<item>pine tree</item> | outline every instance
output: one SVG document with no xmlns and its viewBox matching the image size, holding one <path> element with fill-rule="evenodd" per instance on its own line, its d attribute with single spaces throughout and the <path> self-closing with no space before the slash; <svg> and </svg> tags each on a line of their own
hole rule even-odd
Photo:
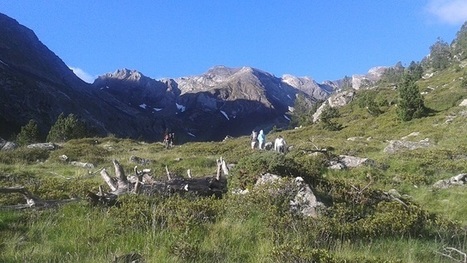
<svg viewBox="0 0 467 263">
<path fill-rule="evenodd" d="M 312 102 L 306 98 L 303 94 L 298 94 L 296 97 L 294 105 L 294 110 L 291 116 L 292 117 L 290 123 L 289 122 L 290 127 L 294 127 L 302 125 L 307 125 L 311 123 L 312 121 L 312 116 L 314 112 L 311 111 L 316 108 L 312 107 Z M 317 103 L 313 104 L 314 105 Z"/>
<path fill-rule="evenodd" d="M 73 139 L 86 137 L 88 134 L 87 129 L 85 124 L 81 121 L 74 115 L 70 113 L 66 118 L 62 112 L 57 119 L 56 123 L 52 126 L 47 137 L 47 142 L 64 142 Z"/>
<path fill-rule="evenodd" d="M 424 104 L 424 101 L 419 91 L 419 89 L 412 76 L 408 75 L 404 75 L 404 79 L 400 86 L 398 87 L 399 95 L 398 114 L 401 120 L 405 121 L 409 121 L 415 118 L 420 118 L 426 115 L 427 109 Z"/>
<path fill-rule="evenodd" d="M 423 72 L 423 68 L 421 64 L 422 63 L 419 63 L 412 61 L 407 69 L 407 73 L 412 76 L 414 80 L 418 80 L 422 78 Z"/>
<path fill-rule="evenodd" d="M 453 54 L 457 56 L 459 58 L 458 59 L 462 60 L 467 58 L 467 22 L 465 22 L 457 33 L 456 38 L 453 42 Z"/>
<path fill-rule="evenodd" d="M 32 120 L 30 120 L 25 126 L 21 127 L 21 131 L 20 132 L 17 136 L 16 138 L 16 142 L 20 145 L 26 145 L 39 142 L 40 141 L 40 137 L 38 127 L 36 121 Z"/>
<path fill-rule="evenodd" d="M 328 104 L 323 110 L 320 116 L 320 122 L 324 129 L 334 131 L 340 130 L 342 127 L 340 124 L 336 123 L 333 119 L 341 116 L 337 108 L 331 107 Z"/>
<path fill-rule="evenodd" d="M 433 44 L 430 48 L 430 58 L 431 66 L 436 70 L 442 70 L 448 67 L 450 64 L 452 57 L 450 46 L 449 47 L 448 43 L 439 38 L 438 39 L 435 44 Z"/>
</svg>

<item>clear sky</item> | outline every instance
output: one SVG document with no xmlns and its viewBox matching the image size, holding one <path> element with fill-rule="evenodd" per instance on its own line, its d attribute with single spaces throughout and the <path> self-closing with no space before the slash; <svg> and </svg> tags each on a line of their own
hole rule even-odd
<svg viewBox="0 0 467 263">
<path fill-rule="evenodd" d="M 319 82 L 365 73 L 373 66 L 393 66 L 400 60 L 405 67 L 412 61 L 419 61 L 429 53 L 429 48 L 439 37 L 450 44 L 467 18 L 467 0 L 250 0 L 92 0 L 1 0 L 0 12 L 6 14 L 34 31 L 40 40 L 69 66 L 92 78 L 122 68 L 138 70 L 147 76 L 158 79 L 165 77 L 175 78 L 202 74 L 217 64 L 232 67 L 251 66 L 279 76 L 286 74 L 311 77 Z"/>
</svg>

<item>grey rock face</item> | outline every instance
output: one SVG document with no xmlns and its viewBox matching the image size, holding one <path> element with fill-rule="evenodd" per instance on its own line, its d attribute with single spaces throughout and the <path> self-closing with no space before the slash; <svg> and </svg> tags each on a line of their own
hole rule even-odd
<svg viewBox="0 0 467 263">
<path fill-rule="evenodd" d="M 317 122 L 319 120 L 322 113 L 326 106 L 335 107 L 341 107 L 346 105 L 352 101 L 355 95 L 355 91 L 353 90 L 346 90 L 334 94 L 329 97 L 317 110 L 313 115 L 313 122 Z"/>
<path fill-rule="evenodd" d="M 330 169 L 334 169 L 339 170 L 347 168 L 353 168 L 362 166 L 366 165 L 370 165 L 374 164 L 374 161 L 370 159 L 352 156 L 344 155 L 340 155 L 338 161 L 335 161 L 331 163 Z"/>
<path fill-rule="evenodd" d="M 408 150 L 412 150 L 420 148 L 426 148 L 431 146 L 432 144 L 428 138 L 427 138 L 417 142 L 398 140 L 393 140 L 389 141 L 389 145 L 384 148 L 384 152 L 392 154 L 401 151 Z"/>
</svg>

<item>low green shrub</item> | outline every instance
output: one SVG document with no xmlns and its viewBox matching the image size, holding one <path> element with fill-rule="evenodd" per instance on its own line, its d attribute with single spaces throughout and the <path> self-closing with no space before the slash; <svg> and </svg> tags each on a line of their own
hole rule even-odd
<svg viewBox="0 0 467 263">
<path fill-rule="evenodd" d="M 0 163 L 12 165 L 15 164 L 31 164 L 37 162 L 42 162 L 48 159 L 50 154 L 50 150 L 39 149 L 35 149 L 37 148 L 32 149 L 24 147 L 21 147 L 11 151 L 0 151 Z"/>
<path fill-rule="evenodd" d="M 68 161 L 75 161 L 86 162 L 91 163 L 95 165 L 106 164 L 110 161 L 112 152 L 105 148 L 101 145 L 94 139 L 82 139 L 78 140 L 72 140 L 62 147 L 54 151 L 50 155 L 50 161 L 55 162 L 60 162 L 60 156 L 64 155 L 68 157 Z"/>
</svg>

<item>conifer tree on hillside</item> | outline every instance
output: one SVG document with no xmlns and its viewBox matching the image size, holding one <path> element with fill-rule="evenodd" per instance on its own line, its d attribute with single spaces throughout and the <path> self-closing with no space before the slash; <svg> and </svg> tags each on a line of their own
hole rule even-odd
<svg viewBox="0 0 467 263">
<path fill-rule="evenodd" d="M 426 116 L 427 112 L 427 109 L 424 104 L 424 101 L 419 91 L 418 86 L 415 81 L 411 75 L 405 74 L 402 82 L 398 88 L 399 94 L 398 115 L 401 120 L 405 121 L 409 121 L 415 118 L 420 118 Z"/>
<path fill-rule="evenodd" d="M 467 22 L 465 22 L 461 28 L 457 33 L 456 38 L 457 39 L 453 40 L 452 47 L 452 53 L 460 60 L 467 59 Z"/>
<path fill-rule="evenodd" d="M 440 38 L 438 38 L 436 42 L 430 48 L 430 54 L 429 65 L 435 70 L 442 70 L 446 68 L 450 65 L 452 58 L 451 49 L 448 43 L 444 41 Z"/>
<path fill-rule="evenodd" d="M 291 115 L 291 120 L 289 124 L 290 127 L 294 127 L 302 125 L 307 125 L 312 123 L 312 115 L 316 112 L 317 108 L 316 104 L 317 105 L 319 105 L 319 102 L 313 103 L 302 94 L 298 94 L 295 100 L 293 113 Z"/>
<path fill-rule="evenodd" d="M 330 107 L 329 105 L 326 105 L 322 112 L 320 116 L 320 122 L 323 128 L 327 130 L 333 131 L 337 131 L 341 129 L 342 127 L 343 126 L 336 122 L 335 123 L 334 119 L 340 117 L 340 114 L 338 109 L 334 107 Z"/>
<path fill-rule="evenodd" d="M 16 138 L 16 142 L 20 145 L 26 145 L 39 142 L 40 141 L 40 137 L 38 127 L 36 121 L 32 120 L 30 120 L 25 126 L 21 127 L 21 131 L 20 132 L 17 136 Z"/>
<path fill-rule="evenodd" d="M 56 123 L 52 126 L 48 134 L 47 139 L 48 142 L 65 142 L 71 139 L 74 139 L 86 137 L 88 134 L 87 129 L 85 123 L 81 121 L 74 115 L 70 113 L 66 118 L 62 112 L 57 119 Z"/>
<path fill-rule="evenodd" d="M 421 79 L 423 75 L 423 68 L 420 62 L 419 64 L 418 62 L 412 61 L 408 67 L 406 71 L 415 81 Z"/>
</svg>

